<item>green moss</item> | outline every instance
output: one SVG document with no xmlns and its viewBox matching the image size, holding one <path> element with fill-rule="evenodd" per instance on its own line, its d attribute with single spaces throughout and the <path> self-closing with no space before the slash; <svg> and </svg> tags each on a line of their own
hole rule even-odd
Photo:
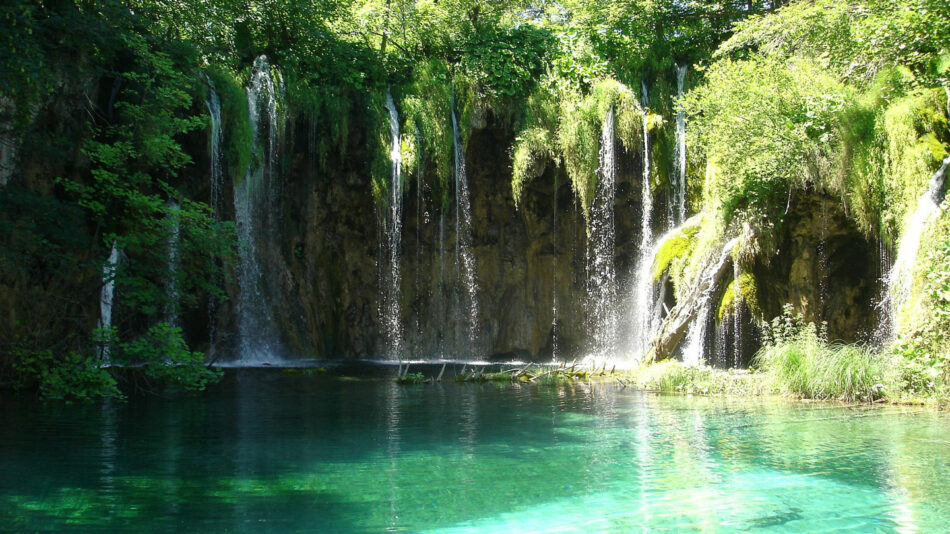
<svg viewBox="0 0 950 534">
<path fill-rule="evenodd" d="M 418 129 L 421 140 L 420 146 L 416 147 L 424 166 L 435 170 L 430 175 L 435 177 L 432 189 L 437 204 L 447 206 L 449 202 L 450 183 L 454 170 L 453 137 L 451 121 L 451 74 L 446 63 L 441 60 L 431 60 L 416 63 L 411 83 L 401 88 L 403 95 L 401 102 L 401 109 L 406 123 L 414 126 L 413 130 Z"/>
<path fill-rule="evenodd" d="M 524 186 L 542 173 L 544 161 L 560 164 L 557 140 L 558 114 L 559 108 L 555 94 L 546 87 L 541 87 L 528 98 L 522 123 L 512 151 L 512 189 L 516 208 L 520 203 Z"/>
<path fill-rule="evenodd" d="M 679 229 L 670 233 L 660 244 L 657 251 L 651 271 L 651 276 L 654 282 L 658 281 L 671 266 L 674 260 L 687 256 L 695 244 L 697 235 L 700 229 L 699 218 L 693 218 L 685 224 Z"/>
<path fill-rule="evenodd" d="M 588 94 L 583 94 L 575 89 L 564 89 L 558 96 L 561 100 L 557 141 L 568 177 L 586 215 L 593 200 L 597 179 L 597 169 L 599 164 L 600 136 L 602 123 L 609 110 L 613 109 L 615 114 L 615 134 L 627 150 L 634 150 L 642 144 L 642 127 L 643 113 L 633 93 L 618 81 L 608 78 L 597 82 Z"/>
<path fill-rule="evenodd" d="M 717 314 L 717 319 L 720 323 L 726 315 L 732 311 L 740 304 L 744 304 L 749 311 L 755 316 L 759 316 L 762 313 L 758 303 L 758 289 L 755 277 L 749 272 L 742 272 L 738 278 L 731 281 L 726 288 L 721 299 Z"/>
<path fill-rule="evenodd" d="M 346 89 L 334 86 L 313 88 L 293 86 L 293 90 L 288 93 L 294 104 L 295 112 L 309 120 L 311 129 L 310 149 L 318 162 L 322 170 L 326 170 L 330 155 L 334 153 L 342 160 L 346 157 L 351 126 L 351 115 L 354 105 L 354 96 Z"/>
<path fill-rule="evenodd" d="M 378 91 L 365 96 L 365 118 L 370 133 L 367 137 L 367 152 L 370 156 L 369 163 L 369 171 L 371 191 L 377 207 L 385 206 L 389 195 L 390 188 L 391 162 L 390 158 L 391 144 L 389 116 L 385 108 L 385 92 Z M 379 209 L 378 214 L 384 213 L 385 210 Z"/>
<path fill-rule="evenodd" d="M 543 170 L 542 162 L 547 161 L 557 162 L 557 155 L 553 149 L 553 139 L 550 131 L 543 128 L 532 128 L 522 132 L 516 140 L 513 152 L 512 189 L 516 207 L 520 204 L 525 184 L 531 180 Z"/>
<path fill-rule="evenodd" d="M 206 71 L 221 101 L 222 129 L 224 141 L 224 157 L 231 179 L 235 182 L 241 182 L 248 168 L 255 163 L 252 148 L 254 133 L 250 122 L 248 109 L 247 96 L 240 80 L 236 74 L 217 67 L 211 67 Z"/>
</svg>

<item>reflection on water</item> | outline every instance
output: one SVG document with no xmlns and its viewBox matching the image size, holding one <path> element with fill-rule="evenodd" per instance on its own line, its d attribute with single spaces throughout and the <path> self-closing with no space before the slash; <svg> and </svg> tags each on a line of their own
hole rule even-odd
<svg viewBox="0 0 950 534">
<path fill-rule="evenodd" d="M 553 386 L 444 383 L 404 387 L 382 379 L 350 379 L 256 370 L 232 372 L 221 385 L 199 397 L 141 398 L 95 406 L 39 405 L 23 399 L 3 398 L 0 409 L 0 532 L 29 530 L 127 532 L 193 530 L 251 532 L 376 532 L 389 530 L 450 532 L 623 531 L 650 529 L 718 531 L 807 531 L 845 529 L 912 532 L 942 530 L 950 521 L 950 416 L 920 409 L 850 407 L 769 400 L 736 400 L 656 396 L 599 384 Z"/>
</svg>

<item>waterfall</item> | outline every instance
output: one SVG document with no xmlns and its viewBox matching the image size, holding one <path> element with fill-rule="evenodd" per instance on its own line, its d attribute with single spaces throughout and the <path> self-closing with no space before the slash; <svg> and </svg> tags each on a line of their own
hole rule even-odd
<svg viewBox="0 0 950 534">
<path fill-rule="evenodd" d="M 877 343 L 883 343 L 893 338 L 895 333 L 894 324 L 895 313 L 891 302 L 888 278 L 892 267 L 891 257 L 889 248 L 882 238 L 878 243 L 879 254 L 878 269 L 878 280 L 880 287 L 878 295 L 874 306 L 878 314 L 878 328 L 868 336 Z"/>
<path fill-rule="evenodd" d="M 13 116 L 16 109 L 14 99 L 6 95 L 0 95 L 0 187 L 6 186 L 14 176 L 19 162 L 19 156 L 21 145 L 21 139 L 12 121 L 5 118 Z M 35 114 L 31 113 L 31 118 Z"/>
<path fill-rule="evenodd" d="M 272 317 L 263 264 L 269 256 L 266 248 L 277 243 L 274 201 L 277 185 L 274 167 L 278 130 L 278 97 L 266 56 L 260 56 L 254 63 L 247 91 L 249 115 L 253 133 L 251 150 L 259 157 L 260 164 L 249 168 L 242 180 L 234 184 L 235 219 L 240 242 L 237 275 L 239 289 L 237 305 L 239 342 L 237 362 L 244 364 L 270 363 L 279 358 L 276 328 Z"/>
<path fill-rule="evenodd" d="M 438 294 L 438 320 L 446 320 L 447 314 L 444 268 L 445 216 L 444 203 L 439 214 L 439 258 L 438 262 L 439 268 L 439 275 L 437 288 Z M 438 348 L 440 359 L 445 359 L 445 334 L 444 329 L 440 329 L 438 343 Z"/>
<path fill-rule="evenodd" d="M 400 264 L 403 202 L 402 182 L 400 174 L 402 158 L 401 151 L 399 116 L 389 88 L 387 86 L 385 107 L 389 115 L 391 138 L 391 177 L 389 186 L 390 194 L 387 218 L 384 224 L 384 242 L 380 245 L 386 250 L 385 259 L 388 264 L 383 270 L 381 284 L 385 287 L 381 315 L 385 329 L 390 359 L 401 359 L 402 329 L 400 317 L 400 285 L 401 279 Z"/>
<path fill-rule="evenodd" d="M 555 171 L 554 183 L 553 206 L 552 239 L 553 260 L 552 279 L 552 321 L 551 325 L 552 355 L 552 361 L 557 363 L 558 353 L 558 333 L 557 329 L 558 311 L 557 286 L 558 246 L 557 231 L 558 197 L 558 173 Z"/>
<path fill-rule="evenodd" d="M 208 97 L 205 102 L 209 113 L 211 128 L 209 146 L 210 144 L 210 204 L 213 216 L 216 221 L 220 220 L 221 214 L 221 191 L 223 180 L 223 154 L 222 149 L 223 137 L 220 99 L 208 75 L 203 75 L 209 90 Z M 213 357 L 216 351 L 216 316 L 217 302 L 213 295 L 208 299 L 209 333 L 209 355 Z"/>
<path fill-rule="evenodd" d="M 423 268 L 422 228 L 429 223 L 429 214 L 428 209 L 423 209 L 425 200 L 423 195 L 424 181 L 424 157 L 421 131 L 418 125 L 414 125 L 414 134 L 417 149 L 415 153 L 416 181 L 416 209 L 415 248 L 413 294 L 419 296 L 424 294 L 424 289 L 420 282 L 424 273 Z M 423 345 L 423 326 L 425 322 L 422 316 L 422 312 L 417 310 L 414 314 L 413 343 L 412 354 L 431 353 L 432 348 Z M 425 291 L 426 295 L 431 299 L 432 291 Z"/>
<path fill-rule="evenodd" d="M 652 193 L 650 185 L 650 154 L 648 112 L 649 98 L 645 80 L 641 84 L 642 88 L 641 103 L 643 107 L 642 133 L 644 146 L 641 197 L 641 237 L 636 259 L 633 283 L 633 299 L 630 306 L 631 324 L 631 331 L 628 337 L 630 343 L 628 349 L 632 359 L 639 360 L 647 352 L 659 312 L 654 293 L 654 283 L 651 275 L 652 267 L 657 250 L 653 243 L 652 224 Z"/>
<path fill-rule="evenodd" d="M 642 89 L 642 96 L 643 116 L 642 125 L 643 145 L 644 149 L 643 154 L 642 188 L 641 199 L 642 206 L 641 223 L 641 243 L 640 250 L 644 252 L 649 249 L 653 239 L 652 230 L 652 203 L 651 178 L 650 146 L 649 129 L 649 99 L 646 81 L 641 81 Z"/>
<path fill-rule="evenodd" d="M 699 311 L 690 324 L 687 336 L 687 342 L 682 353 L 683 362 L 688 365 L 699 365 L 704 361 L 706 349 L 705 345 L 706 333 L 710 312 L 711 301 L 716 289 L 715 276 L 729 259 L 733 249 L 740 240 L 735 238 L 725 244 L 720 253 L 718 261 L 709 267 L 705 288 L 699 297 Z"/>
<path fill-rule="evenodd" d="M 222 131 L 221 105 L 219 97 L 211 81 L 205 76 L 209 89 L 208 97 L 205 102 L 209 113 L 211 126 L 210 143 L 210 204 L 216 219 L 220 219 L 220 199 L 223 176 L 222 143 L 223 142 Z"/>
<path fill-rule="evenodd" d="M 179 326 L 179 307 L 180 297 L 178 284 L 180 229 L 181 217 L 178 203 L 172 200 L 167 203 L 168 211 L 167 215 L 169 230 L 166 243 L 167 249 L 167 257 L 165 286 L 166 294 L 165 319 L 171 326 Z"/>
<path fill-rule="evenodd" d="M 653 279 L 653 266 L 657 255 L 666 242 L 681 232 L 682 224 L 668 231 L 646 249 L 639 250 L 633 280 L 633 299 L 630 306 L 632 328 L 628 338 L 629 342 L 628 350 L 632 359 L 639 360 L 644 356 L 649 349 L 652 337 L 659 325 L 666 294 L 666 281 L 668 275 L 663 278 L 658 295 L 654 290 L 656 285 Z"/>
<path fill-rule="evenodd" d="M 684 346 L 682 359 L 684 364 L 691 366 L 696 366 L 704 361 L 706 333 L 710 311 L 709 306 L 709 299 L 703 301 L 697 315 L 690 325 L 686 338 L 686 345 Z"/>
<path fill-rule="evenodd" d="M 734 277 L 733 282 L 733 305 L 732 309 L 733 333 L 733 357 L 732 368 L 739 368 L 741 363 L 743 334 L 742 329 L 742 301 L 741 278 L 742 274 L 741 267 L 738 261 L 733 261 L 733 273 Z"/>
<path fill-rule="evenodd" d="M 102 281 L 103 283 L 100 294 L 100 308 L 99 317 L 97 323 L 97 328 L 103 331 L 107 331 L 111 329 L 112 325 L 112 314 L 115 295 L 117 270 L 119 265 L 120 257 L 117 242 L 113 241 L 110 254 L 102 270 Z M 111 365 L 111 348 L 107 339 L 101 346 L 100 359 L 100 364 L 103 366 Z"/>
<path fill-rule="evenodd" d="M 721 322 L 717 323 L 715 328 L 716 344 L 714 355 L 714 366 L 724 369 L 729 367 L 728 342 L 727 338 L 729 334 L 725 317 Z"/>
<path fill-rule="evenodd" d="M 943 187 L 946 179 L 947 168 L 950 163 L 950 155 L 943 160 L 941 167 L 930 179 L 928 189 L 919 197 L 916 209 L 900 239 L 895 260 L 888 277 L 889 296 L 891 300 L 887 307 L 891 315 L 891 324 L 896 325 L 896 315 L 902 306 L 906 303 L 910 296 L 913 280 L 913 275 L 922 237 L 932 221 L 939 214 Z"/>
<path fill-rule="evenodd" d="M 818 268 L 817 278 L 818 292 L 818 300 L 816 308 L 816 316 L 822 321 L 826 316 L 825 312 L 829 298 L 829 276 L 830 272 L 829 265 L 827 231 L 826 199 L 822 199 L 821 204 L 821 225 L 819 239 L 816 248 Z"/>
<path fill-rule="evenodd" d="M 455 165 L 456 217 L 456 241 L 455 245 L 456 267 L 469 300 L 466 304 L 465 312 L 468 325 L 468 339 L 469 345 L 473 350 L 476 340 L 478 319 L 476 273 L 475 259 L 471 249 L 472 235 L 471 210 L 465 163 L 465 154 L 462 146 L 458 122 L 455 110 L 454 94 L 451 109 L 451 118 L 453 130 L 454 159 Z"/>
<path fill-rule="evenodd" d="M 685 111 L 680 107 L 676 112 L 675 120 L 676 126 L 675 138 L 676 144 L 676 171 L 673 176 L 674 198 L 673 204 L 675 205 L 673 225 L 681 224 L 686 218 L 686 179 L 687 163 L 686 140 Z M 684 88 L 687 65 L 676 65 L 677 89 L 677 101 L 681 102 L 684 95 Z"/>
<path fill-rule="evenodd" d="M 614 263 L 615 236 L 614 219 L 614 206 L 616 171 L 615 136 L 615 113 L 612 106 L 603 121 L 598 173 L 594 198 L 589 210 L 587 254 L 588 272 L 587 289 L 588 295 L 589 331 L 592 335 L 592 357 L 597 358 L 613 356 L 616 348 L 615 341 L 617 332 L 615 272 Z"/>
</svg>

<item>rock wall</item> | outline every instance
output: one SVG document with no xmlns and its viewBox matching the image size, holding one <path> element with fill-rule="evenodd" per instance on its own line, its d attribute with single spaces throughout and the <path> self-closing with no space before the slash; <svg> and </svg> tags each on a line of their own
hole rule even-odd
<svg viewBox="0 0 950 534">
<path fill-rule="evenodd" d="M 475 344 L 468 341 L 456 261 L 454 201 L 445 210 L 434 198 L 435 171 L 426 168 L 422 183 L 411 177 L 405 189 L 401 266 L 400 306 L 406 357 L 547 360 L 554 354 L 567 360 L 584 354 L 588 344 L 586 230 L 584 217 L 563 171 L 550 163 L 526 188 L 519 208 L 515 207 L 510 186 L 513 131 L 505 122 L 488 114 L 472 131 L 465 150 L 472 209 L 472 251 L 477 265 L 478 323 Z M 279 237 L 263 245 L 272 312 L 279 324 L 286 357 L 376 358 L 388 353 L 379 311 L 380 219 L 370 183 L 371 148 L 377 128 L 358 110 L 352 113 L 346 146 L 321 160 L 316 156 L 308 120 L 290 117 L 280 151 Z M 879 321 L 873 304 L 881 286 L 878 247 L 860 234 L 834 198 L 815 193 L 796 197 L 783 227 L 779 254 L 755 267 L 764 317 L 776 316 L 789 301 L 810 320 L 826 321 L 831 339 L 846 341 L 866 339 Z M 9 177 L 11 187 L 24 188 L 39 196 L 55 197 L 54 177 L 83 174 L 81 107 L 72 100 L 87 92 L 100 93 L 88 79 L 82 88 L 64 91 L 38 114 L 31 131 L 38 134 L 24 140 L 18 171 Z M 33 272 L 28 279 L 3 281 L 0 307 L 0 343 L 6 346 L 23 320 L 38 315 L 26 313 L 26 301 L 55 303 L 54 293 L 69 293 L 70 317 L 83 317 L 82 324 L 49 324 L 49 336 L 95 328 L 99 274 L 92 270 L 64 278 Z M 641 153 L 626 153 L 618 144 L 615 214 L 616 244 L 614 258 L 618 280 L 621 337 L 630 329 L 623 311 L 640 237 Z M 235 299 L 237 286 L 229 285 L 230 301 L 213 303 L 206 297 L 182 313 L 182 326 L 192 347 L 207 349 L 212 338 L 220 357 L 226 359 L 236 342 Z M 194 160 L 175 185 L 192 198 L 209 202 L 209 133 L 195 130 L 181 140 Z M 96 261 L 95 229 L 80 225 L 84 261 Z M 233 221 L 233 185 L 228 177 L 221 189 L 221 216 Z M 667 200 L 661 191 L 654 200 L 655 233 L 660 233 Z M 755 347 L 752 341 L 743 344 L 743 364 Z M 42 307 L 32 306 L 40 316 L 56 316 Z M 57 144 L 47 141 L 54 136 L 68 140 Z M 753 324 L 742 328 L 752 338 Z M 204 113 L 199 102 L 194 111 Z"/>
<path fill-rule="evenodd" d="M 789 303 L 810 322 L 827 323 L 829 338 L 834 341 L 851 342 L 869 340 L 880 321 L 879 312 L 874 305 L 880 294 L 882 276 L 878 244 L 868 240 L 848 217 L 838 199 L 819 193 L 799 194 L 791 204 L 789 214 L 782 228 L 782 241 L 777 254 L 768 264 L 760 262 L 756 270 L 763 310 L 767 318 L 779 315 L 785 303 Z"/>
<path fill-rule="evenodd" d="M 422 184 L 413 178 L 405 189 L 404 220 L 402 239 L 400 305 L 407 358 L 444 358 L 549 359 L 555 351 L 567 358 L 576 356 L 586 344 L 586 226 L 567 179 L 552 165 L 529 185 L 518 210 L 512 198 L 509 148 L 514 138 L 509 128 L 490 117 L 471 134 L 466 151 L 473 224 L 472 250 L 477 266 L 478 305 L 477 338 L 473 346 L 468 340 L 456 263 L 454 202 L 445 210 L 432 198 L 434 175 L 427 170 Z M 378 271 L 380 230 L 367 169 L 367 133 L 374 127 L 355 117 L 346 152 L 320 165 L 308 152 L 305 121 L 298 121 L 284 150 L 283 199 L 284 222 L 282 243 L 272 247 L 273 263 L 269 269 L 282 295 L 274 305 L 289 353 L 303 357 L 380 357 L 387 352 L 378 307 L 382 293 Z M 639 223 L 639 162 L 626 153 L 621 160 L 616 200 L 617 249 L 615 259 L 619 274 L 631 272 Z"/>
</svg>

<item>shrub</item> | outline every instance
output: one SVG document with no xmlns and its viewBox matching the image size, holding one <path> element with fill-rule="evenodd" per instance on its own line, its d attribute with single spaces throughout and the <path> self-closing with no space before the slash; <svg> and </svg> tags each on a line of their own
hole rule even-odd
<svg viewBox="0 0 950 534">
<path fill-rule="evenodd" d="M 218 382 L 222 374 L 220 370 L 204 366 L 204 353 L 190 351 L 182 337 L 180 328 L 160 321 L 143 335 L 130 342 L 120 344 L 125 362 L 143 364 L 146 376 L 190 391 L 201 391 L 210 383 Z"/>
<path fill-rule="evenodd" d="M 103 398 L 124 398 L 118 387 L 116 382 L 107 369 L 100 366 L 97 358 L 73 352 L 62 358 L 55 357 L 52 351 L 36 351 L 16 350 L 14 369 L 18 374 L 17 389 L 36 388 L 44 401 L 49 399 L 86 402 Z"/>
</svg>

